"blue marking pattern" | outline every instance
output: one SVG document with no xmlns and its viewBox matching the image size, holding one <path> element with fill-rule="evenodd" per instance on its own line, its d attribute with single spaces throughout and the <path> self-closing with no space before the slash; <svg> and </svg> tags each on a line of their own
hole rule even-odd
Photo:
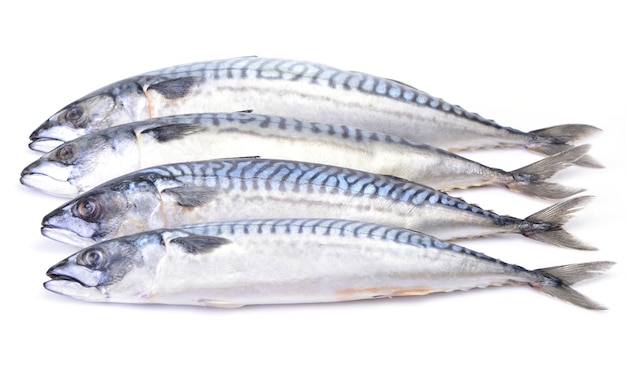
<svg viewBox="0 0 626 381">
<path fill-rule="evenodd" d="M 161 181 L 165 184 L 219 187 L 225 190 L 245 191 L 251 189 L 264 189 L 268 191 L 297 192 L 320 192 L 339 193 L 354 196 L 387 198 L 394 202 L 404 202 L 417 206 L 425 204 L 444 205 L 481 215 L 492 220 L 496 225 L 504 225 L 516 219 L 494 213 L 432 188 L 398 178 L 328 165 L 291 161 L 251 158 L 213 160 L 185 163 L 168 164 L 136 171 L 120 179 L 129 182 L 148 179 L 154 183 Z"/>
<path fill-rule="evenodd" d="M 254 57 L 241 57 L 230 59 L 218 60 L 179 65 L 149 72 L 128 80 L 139 83 L 152 84 L 174 78 L 179 78 L 187 76 L 201 77 L 206 80 L 217 79 L 238 79 L 253 78 L 267 80 L 301 81 L 331 88 L 340 88 L 351 91 L 358 91 L 424 106 L 462 117 L 495 127 L 504 128 L 493 121 L 432 96 L 418 89 L 396 81 L 358 72 L 346 71 L 322 64 L 310 62 L 284 59 L 273 59 Z"/>
<path fill-rule="evenodd" d="M 434 237 L 410 230 L 364 222 L 335 219 L 264 219 L 256 220 L 226 221 L 192 225 L 177 229 L 172 229 L 189 234 L 198 234 L 211 236 L 244 235 L 256 234 L 267 235 L 283 234 L 288 235 L 307 235 L 353 237 L 386 241 L 418 247 L 431 248 L 450 251 L 501 265 L 517 271 L 525 272 L 526 270 L 520 266 L 509 264 L 497 259 L 456 244 L 440 240 Z"/>
</svg>

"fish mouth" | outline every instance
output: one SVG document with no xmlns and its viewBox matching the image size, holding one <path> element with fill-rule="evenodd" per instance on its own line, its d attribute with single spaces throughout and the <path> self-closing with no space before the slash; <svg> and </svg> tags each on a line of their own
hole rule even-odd
<svg viewBox="0 0 626 381">
<path fill-rule="evenodd" d="M 49 162 L 41 159 L 32 163 L 21 171 L 21 175 L 20 182 L 24 185 L 52 195 L 63 197 L 76 197 L 80 191 L 69 182 L 69 178 L 72 168 L 55 162 Z"/>
<path fill-rule="evenodd" d="M 85 286 L 75 279 L 58 276 L 57 278 L 56 276 L 43 284 L 45 289 L 59 295 L 67 296 L 76 299 L 86 301 L 92 301 L 105 300 L 106 296 L 95 287 L 91 287 Z"/>
<path fill-rule="evenodd" d="M 28 145 L 31 150 L 42 152 L 49 152 L 56 148 L 65 142 L 61 140 L 52 138 L 39 138 L 35 137 L 30 139 L 34 140 Z"/>
<path fill-rule="evenodd" d="M 100 282 L 100 276 L 101 272 L 89 269 L 83 266 L 76 264 L 73 259 L 66 259 L 49 268 L 45 274 L 53 280 L 70 281 L 80 284 L 82 286 L 91 288 L 99 286 Z"/>
<path fill-rule="evenodd" d="M 51 278 L 51 280 L 67 281 L 80 283 L 79 284 L 84 287 L 90 287 L 82 281 L 76 277 L 70 274 L 70 270 L 72 267 L 67 259 L 62 261 L 51 267 L 47 270 L 46 275 Z"/>
<path fill-rule="evenodd" d="M 51 150 L 64 143 L 79 137 L 82 134 L 74 127 L 59 123 L 58 116 L 64 111 L 61 111 L 42 124 L 30 134 L 29 138 L 32 142 L 28 145 L 32 150 L 46 152 Z"/>
<path fill-rule="evenodd" d="M 71 296 L 75 296 L 76 291 L 82 291 L 93 287 L 91 287 L 83 283 L 78 279 L 73 277 L 66 274 L 57 274 L 51 271 L 52 269 L 47 272 L 46 275 L 52 278 L 44 283 L 44 288 L 50 291 L 58 294 Z"/>
<path fill-rule="evenodd" d="M 75 187 L 74 187 L 66 181 L 56 179 L 48 175 L 34 172 L 23 172 L 20 179 L 21 184 L 45 193 L 65 198 L 78 196 L 78 192 Z"/>
<path fill-rule="evenodd" d="M 49 271 L 46 275 L 50 277 L 50 281 L 46 282 L 46 284 L 52 281 L 57 281 L 74 282 L 78 283 L 80 286 L 85 287 L 91 287 L 83 283 L 78 279 L 70 276 L 66 274 L 58 274 L 52 273 Z"/>
<path fill-rule="evenodd" d="M 93 286 L 85 283 L 79 279 L 63 271 L 63 264 L 66 262 L 63 262 L 58 265 L 54 266 L 47 271 L 46 275 L 51 278 L 43 284 L 44 288 L 56 294 L 67 296 L 77 299 L 87 301 L 99 301 L 107 299 L 107 295 L 100 290 L 98 286 Z"/>
<path fill-rule="evenodd" d="M 44 224 L 41 228 L 41 233 L 45 236 L 56 241 L 80 247 L 86 247 L 94 244 L 98 242 L 91 237 L 86 237 L 82 236 L 76 232 L 71 230 L 66 229 Z"/>
</svg>

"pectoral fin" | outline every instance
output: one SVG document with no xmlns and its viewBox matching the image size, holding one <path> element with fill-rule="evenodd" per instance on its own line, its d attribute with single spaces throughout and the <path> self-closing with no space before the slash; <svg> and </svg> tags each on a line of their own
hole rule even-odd
<svg viewBox="0 0 626 381">
<path fill-rule="evenodd" d="M 216 192 L 212 187 L 193 186 L 184 186 L 182 187 L 176 187 L 163 190 L 162 194 L 171 196 L 180 206 L 187 207 L 196 207 L 204 205 L 214 198 Z"/>
<path fill-rule="evenodd" d="M 156 83 L 149 86 L 147 90 L 154 90 L 167 99 L 174 99 L 181 98 L 187 95 L 196 82 L 198 82 L 202 78 L 190 77 L 185 77 L 181 78 L 173 79 Z"/>
<path fill-rule="evenodd" d="M 170 124 L 147 129 L 142 131 L 141 134 L 149 135 L 153 138 L 162 143 L 173 140 L 179 139 L 192 134 L 206 130 L 206 127 L 201 125 L 192 123 L 186 124 L 180 123 L 182 124 Z"/>
<path fill-rule="evenodd" d="M 195 255 L 207 254 L 220 247 L 233 242 L 225 238 L 213 236 L 189 235 L 190 236 L 173 238 L 169 243 L 171 245 L 176 245 L 186 252 Z"/>
</svg>

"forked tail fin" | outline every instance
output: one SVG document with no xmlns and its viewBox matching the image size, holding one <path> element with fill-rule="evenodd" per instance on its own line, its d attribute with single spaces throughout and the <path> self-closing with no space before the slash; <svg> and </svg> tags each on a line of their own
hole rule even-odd
<svg viewBox="0 0 626 381">
<path fill-rule="evenodd" d="M 577 212 L 592 200 L 594 196 L 584 196 L 570 199 L 569 199 L 546 208 L 525 218 L 525 221 L 529 223 L 527 227 L 522 227 L 521 232 L 526 237 L 557 246 L 582 250 L 596 250 L 596 248 L 585 243 L 579 240 L 564 229 L 563 225 L 571 218 L 573 213 Z"/>
<path fill-rule="evenodd" d="M 527 149 L 531 151 L 540 153 L 546 156 L 551 156 L 568 149 L 572 148 L 571 143 L 582 139 L 602 131 L 601 129 L 590 125 L 580 124 L 565 124 L 531 131 L 530 133 L 538 136 L 537 141 L 527 145 Z M 589 155 L 585 155 L 575 161 L 575 165 L 592 168 L 600 168 L 604 167 Z"/>
<path fill-rule="evenodd" d="M 544 181 L 552 176 L 559 171 L 572 165 L 587 153 L 590 148 L 590 145 L 581 145 L 561 152 L 529 165 L 508 173 L 513 178 L 501 184 L 509 189 L 527 195 L 547 199 L 562 199 L 584 191 L 584 189 L 567 187 L 562 185 Z"/>
<path fill-rule="evenodd" d="M 534 271 L 546 277 L 545 281 L 531 284 L 532 287 L 544 293 L 584 308 L 596 310 L 602 310 L 606 308 L 583 295 L 570 287 L 577 282 L 595 277 L 612 267 L 616 263 L 605 261 L 600 261 L 596 262 L 581 263 L 538 269 Z"/>
</svg>

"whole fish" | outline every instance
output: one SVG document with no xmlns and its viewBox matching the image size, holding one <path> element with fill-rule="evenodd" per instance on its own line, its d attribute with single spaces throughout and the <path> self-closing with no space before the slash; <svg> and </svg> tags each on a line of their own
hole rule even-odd
<svg viewBox="0 0 626 381">
<path fill-rule="evenodd" d="M 589 196 L 570 199 L 540 211 L 524 219 L 499 215 L 434 189 L 397 178 L 313 163 L 251 158 L 242 158 L 161 165 L 138 171 L 119 177 L 82 194 L 45 216 L 42 222 L 42 233 L 49 238 L 80 246 L 87 246 L 101 241 L 150 230 L 211 221 L 271 218 L 342 218 L 402 227 L 422 232 L 445 240 L 485 236 L 500 233 L 516 233 L 534 239 L 565 247 L 590 250 L 594 249 L 578 240 L 561 228 L 574 212 L 589 201 Z"/>
<path fill-rule="evenodd" d="M 570 148 L 570 143 L 599 131 L 595 126 L 571 124 L 525 132 L 503 126 L 400 82 L 362 73 L 342 70 L 317 63 L 294 60 L 251 57 L 241 57 L 174 66 L 128 78 L 101 88 L 71 103 L 53 115 L 30 135 L 32 149 L 46 151 L 82 135 L 117 125 L 162 116 L 191 113 L 251 110 L 256 113 L 334 124 L 342 124 L 395 136 L 453 151 L 498 146 L 519 146 L 549 156 Z M 588 156 L 576 164 L 590 166 L 600 166 Z"/>
<path fill-rule="evenodd" d="M 23 170 L 21 180 L 22 184 L 56 195 L 73 197 L 111 179 L 139 169 L 162 164 L 230 157 L 260 156 L 266 158 L 314 162 L 400 177 L 442 190 L 489 185 L 497 185 L 528 195 L 545 198 L 564 198 L 581 191 L 544 181 L 558 171 L 568 166 L 586 154 L 588 145 L 574 147 L 512 172 L 488 167 L 441 149 L 416 143 L 397 137 L 353 128 L 343 125 L 332 125 L 308 122 L 285 118 L 244 113 L 226 114 L 196 114 L 165 117 L 113 127 L 89 134 L 65 143 L 46 154 Z"/>
<path fill-rule="evenodd" d="M 527 285 L 541 292 L 588 309 L 604 309 L 600 305 L 569 287 L 580 280 L 593 277 L 612 266 L 613 262 L 598 262 L 566 265 L 530 271 L 460 246 L 409 230 L 368 223 L 340 220 L 288 219 L 235 221 L 193 225 L 173 229 L 155 230 L 102 242 L 77 252 L 49 269 L 47 274 L 51 279 L 44 284 L 45 288 L 56 293 L 87 301 L 133 303 L 149 303 L 229 307 L 257 304 L 305 303 L 332 302 L 398 296 L 419 295 L 504 285 Z"/>
</svg>

